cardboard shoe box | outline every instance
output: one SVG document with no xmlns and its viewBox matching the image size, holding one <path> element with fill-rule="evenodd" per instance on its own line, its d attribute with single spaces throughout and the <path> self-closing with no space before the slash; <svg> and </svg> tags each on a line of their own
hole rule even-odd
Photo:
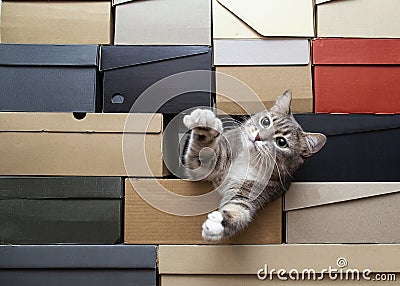
<svg viewBox="0 0 400 286">
<path fill-rule="evenodd" d="M 3 44 L 0 47 L 0 85 L 1 89 L 0 104 L 0 111 L 69 112 L 92 112 L 99 111 L 100 86 L 98 86 L 98 45 L 25 45 Z"/>
<path fill-rule="evenodd" d="M 33 245 L 25 246 L 0 246 L 0 284 L 6 286 L 13 285 L 17 286 L 30 285 L 47 285 L 62 286 L 71 285 L 82 286 L 87 285 L 108 286 L 117 284 L 121 286 L 135 285 L 140 286 L 157 286 L 156 257 L 157 247 L 152 245 L 140 246 L 112 245 L 114 246 L 98 245 Z"/>
<path fill-rule="evenodd" d="M 345 37 L 368 38 L 400 38 L 400 22 L 397 20 L 400 13 L 400 7 L 397 0 L 348 0 L 344 1 L 338 0 L 316 0 L 317 8 L 316 10 L 317 16 L 316 28 L 318 37 Z"/>
<path fill-rule="evenodd" d="M 301 37 L 310 38 L 314 37 L 314 7 L 313 0 L 286 0 L 282 1 L 266 0 L 237 1 L 231 0 L 213 0 L 213 39 L 253 39 L 269 37 Z"/>
<path fill-rule="evenodd" d="M 101 50 L 102 58 L 101 69 L 104 73 L 103 82 L 103 112 L 160 112 L 166 114 L 177 114 L 187 109 L 202 106 L 210 107 L 214 105 L 213 86 L 214 82 L 212 70 L 212 52 L 210 46 L 103 46 Z"/>
<path fill-rule="evenodd" d="M 254 286 L 271 285 L 299 285 L 303 286 L 322 285 L 380 285 L 398 285 L 400 263 L 398 258 L 400 254 L 400 245 L 389 245 L 385 244 L 377 245 L 368 244 L 358 245 L 322 245 L 318 244 L 302 245 L 283 245 L 215 246 L 176 246 L 161 245 L 158 252 L 159 270 L 162 286 L 182 286 L 186 285 L 197 286 L 209 285 L 214 286 L 231 285 L 235 286 L 246 285 Z M 332 271 L 331 275 L 328 274 L 328 268 Z M 386 281 L 378 280 L 385 277 Z M 267 269 L 268 275 L 264 274 Z M 273 276 L 269 275 L 272 272 Z"/>
<path fill-rule="evenodd" d="M 400 60 L 399 56 L 400 50 L 400 40 L 394 39 L 315 39 L 313 43 L 314 82 L 315 96 L 315 111 L 319 113 L 400 113 L 400 103 L 398 94 L 400 93 Z"/>
<path fill-rule="evenodd" d="M 122 220 L 123 182 L 121 178 L 115 177 L 0 177 L 0 244 L 44 244 L 67 243 L 92 244 L 113 244 L 121 242 L 122 236 Z"/>
<path fill-rule="evenodd" d="M 302 243 L 400 243 L 399 213 L 400 197 L 400 183 L 295 183 L 285 195 L 286 237 L 286 242 L 291 244 Z"/>
<path fill-rule="evenodd" d="M 192 1 L 180 0 L 156 0 L 144 1 L 122 0 L 112 0 L 115 7 L 116 20 L 115 21 L 115 39 L 114 43 L 117 45 L 211 45 L 211 0 Z"/>
<path fill-rule="evenodd" d="M 74 115 L 69 113 L 0 113 L 0 139 L 2 146 L 0 153 L 2 160 L 0 175 L 42 175 L 69 176 L 130 176 L 161 177 L 166 173 L 162 160 L 162 136 L 163 128 L 162 115 L 158 114 L 95 114 L 91 113 L 81 116 L 81 114 Z"/>
<path fill-rule="evenodd" d="M 311 132 L 321 132 L 327 135 L 327 142 L 321 151 L 307 159 L 304 164 L 294 175 L 295 180 L 299 181 L 314 182 L 399 182 L 398 163 L 400 159 L 400 151 L 398 147 L 400 143 L 400 115 L 360 115 L 352 114 L 348 115 L 310 114 L 302 114 L 294 116 L 304 130 Z"/>
<path fill-rule="evenodd" d="M 201 235 L 201 228 L 208 214 L 193 215 L 199 206 L 214 210 L 219 204 L 219 196 L 208 193 L 213 190 L 211 183 L 205 182 L 194 182 L 172 179 L 159 180 L 149 179 L 126 179 L 125 184 L 125 236 L 124 243 L 129 244 L 142 244 L 146 243 L 159 244 L 206 244 Z M 280 198 L 266 205 L 266 206 L 247 229 L 228 240 L 220 243 L 224 244 L 278 244 L 282 242 L 282 199 Z M 207 199 L 201 196 L 208 194 Z M 164 189 L 160 188 L 159 183 Z"/>
<path fill-rule="evenodd" d="M 111 1 L 100 1 L 10 1 L 3 1 L 2 6 L 1 24 L 2 28 L 2 43 L 47 44 L 112 44 L 112 28 Z"/>
<path fill-rule="evenodd" d="M 313 112 L 312 80 L 309 43 L 307 39 L 283 39 L 279 40 L 214 40 L 214 64 L 216 68 L 216 84 L 217 98 L 216 107 L 220 113 L 235 114 L 241 114 L 256 113 L 273 105 L 277 97 L 290 88 L 293 94 L 292 105 L 292 111 L 296 113 L 301 112 Z"/>
</svg>

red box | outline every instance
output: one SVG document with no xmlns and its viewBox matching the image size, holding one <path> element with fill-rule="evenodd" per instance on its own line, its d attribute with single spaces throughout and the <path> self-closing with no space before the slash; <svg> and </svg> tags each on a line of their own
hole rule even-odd
<svg viewBox="0 0 400 286">
<path fill-rule="evenodd" d="M 313 53 L 314 75 L 315 112 L 320 113 L 400 113 L 400 39 L 342 39 L 330 38 L 328 39 L 317 39 L 313 41 L 312 49 Z"/>
</svg>

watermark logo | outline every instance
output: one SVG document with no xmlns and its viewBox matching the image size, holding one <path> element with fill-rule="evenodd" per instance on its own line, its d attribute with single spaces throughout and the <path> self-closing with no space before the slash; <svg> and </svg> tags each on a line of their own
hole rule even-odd
<svg viewBox="0 0 400 286">
<path fill-rule="evenodd" d="M 343 257 L 339 257 L 336 262 L 336 266 L 329 266 L 319 271 L 311 268 L 297 269 L 281 269 L 269 268 L 267 264 L 266 264 L 257 271 L 257 278 L 260 280 L 277 280 L 310 281 L 328 280 L 335 281 L 362 281 L 360 280 L 369 281 L 385 281 L 392 282 L 396 281 L 396 273 L 375 273 L 370 269 L 358 269 L 348 268 L 349 263 L 347 259 Z"/>
</svg>

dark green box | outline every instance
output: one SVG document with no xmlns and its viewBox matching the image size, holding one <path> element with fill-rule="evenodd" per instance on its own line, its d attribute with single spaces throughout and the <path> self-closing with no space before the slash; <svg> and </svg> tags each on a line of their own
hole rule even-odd
<svg viewBox="0 0 400 286">
<path fill-rule="evenodd" d="M 60 243 L 77 244 L 112 244 L 119 243 L 122 239 L 122 216 L 123 182 L 122 178 L 116 177 L 0 177 L 0 244 L 56 244 Z"/>
</svg>

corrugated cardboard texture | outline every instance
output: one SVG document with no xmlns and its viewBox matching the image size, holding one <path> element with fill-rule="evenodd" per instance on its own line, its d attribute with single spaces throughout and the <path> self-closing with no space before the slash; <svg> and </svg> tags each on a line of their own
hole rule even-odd
<svg viewBox="0 0 400 286">
<path fill-rule="evenodd" d="M 148 1 L 125 1 L 125 3 L 117 4 L 116 9 L 115 38 L 115 44 L 122 45 L 132 44 L 141 45 L 211 45 L 211 0 L 194 1 L 178 0 L 152 0 Z"/>
<path fill-rule="evenodd" d="M 343 257 L 347 259 L 349 268 L 354 269 L 370 269 L 377 273 L 382 272 L 398 272 L 400 268 L 400 261 L 398 258 L 400 254 L 400 245 L 312 245 L 283 245 L 237 246 L 176 246 L 161 245 L 158 252 L 159 272 L 161 275 L 168 274 L 190 275 L 201 274 L 211 275 L 215 274 L 238 275 L 253 275 L 256 277 L 257 270 L 267 264 L 269 269 L 296 269 L 301 270 L 305 268 L 309 269 L 313 269 L 317 272 L 330 266 L 337 267 L 336 263 L 338 258 Z"/>
<path fill-rule="evenodd" d="M 291 111 L 295 113 L 304 112 L 313 112 L 313 101 L 311 71 L 311 65 L 307 66 L 243 66 L 239 67 L 235 66 L 220 66 L 216 67 L 216 79 L 217 101 L 216 106 L 218 110 L 230 114 L 237 114 L 256 113 L 272 106 L 278 96 L 288 89 L 292 90 L 293 98 L 292 97 Z M 246 94 L 241 95 L 240 101 L 233 102 L 220 94 L 233 95 L 237 93 L 234 86 L 225 81 L 218 73 L 223 73 L 233 77 L 243 82 L 251 88 L 258 96 L 260 101 L 255 101 L 250 98 L 246 99 Z M 241 104 L 245 108 L 246 112 L 237 104 Z M 259 104 L 261 100 L 264 106 Z"/>
<path fill-rule="evenodd" d="M 289 39 L 267 40 L 263 39 L 237 40 L 218 40 L 214 40 L 214 65 L 218 66 L 231 65 L 302 65 L 306 65 L 310 63 L 309 41 L 304 39 Z"/>
<path fill-rule="evenodd" d="M 0 113 L 0 135 L 2 146 L 0 152 L 3 162 L 0 167 L 0 175 L 34 175 L 87 176 L 126 176 L 128 171 L 129 176 L 161 176 L 165 173 L 162 161 L 162 132 L 150 130 L 146 135 L 143 131 L 147 129 L 143 122 L 158 121 L 158 126 L 162 126 L 162 116 L 146 114 L 140 115 L 130 114 L 127 121 L 128 114 L 87 114 L 83 120 L 77 120 L 70 114 L 61 113 L 57 114 L 51 113 L 34 114 L 24 113 Z M 49 124 L 38 124 L 37 120 L 41 120 Z M 125 130 L 129 133 L 123 133 L 126 120 L 127 124 Z M 36 120 L 30 120 L 35 116 Z M 113 126 L 113 122 L 118 124 Z"/>
<path fill-rule="evenodd" d="M 201 227 L 206 218 L 206 215 L 194 216 L 177 216 L 165 213 L 146 203 L 134 189 L 128 178 L 127 180 L 125 192 L 126 197 L 125 202 L 125 243 L 132 244 L 154 243 L 155 244 L 206 244 L 201 235 Z M 281 243 L 282 237 L 282 198 L 270 203 L 260 213 L 253 223 L 246 230 L 222 244 L 262 244 Z M 160 180 L 159 182 L 170 191 L 182 195 L 193 196 L 203 194 L 212 190 L 211 184 L 207 183 L 192 182 L 177 180 Z M 135 180 L 135 184 L 140 183 L 144 188 L 147 184 L 151 187 L 152 180 Z M 172 205 L 174 201 L 165 201 L 165 204 Z"/>
<path fill-rule="evenodd" d="M 213 38 L 258 38 L 275 36 L 286 37 L 314 37 L 314 24 L 313 0 L 282 0 L 284 1 L 264 0 L 236 1 L 229 0 L 213 0 Z"/>
<path fill-rule="evenodd" d="M 144 286 L 153 286 L 157 285 L 156 262 L 156 246 L 126 246 L 122 245 L 110 246 L 95 246 L 81 245 L 77 246 L 63 245 L 52 245 L 48 246 L 4 246 L 0 247 L 0 261 L 1 272 L 0 279 L 1 285 L 14 285 L 19 286 L 36 284 L 37 285 L 53 285 L 62 286 L 75 285 L 79 286 L 88 285 L 107 286 L 117 284 L 123 286 L 133 285 Z"/>
<path fill-rule="evenodd" d="M 111 1 L 69 1 L 65 2 L 53 1 L 48 2 L 36 1 L 29 2 L 15 1 L 4 1 L 3 5 L 1 19 L 2 25 L 2 43 L 9 43 L 55 44 L 111 44 L 111 35 L 112 31 L 111 20 Z"/>
<path fill-rule="evenodd" d="M 400 243 L 399 213 L 400 195 L 400 183 L 377 183 L 365 186 L 368 183 L 339 184 L 325 183 L 325 185 L 308 183 L 297 189 L 295 184 L 285 198 L 285 204 L 294 206 L 286 212 L 287 243 Z M 367 191 L 373 191 L 374 184 L 378 190 L 368 198 Z M 342 185 L 344 190 L 340 192 Z"/>
<path fill-rule="evenodd" d="M 356 37 L 361 38 L 396 38 L 400 37 L 400 21 L 397 20 L 400 13 L 400 6 L 397 0 L 383 0 L 379 1 L 373 0 L 348 0 L 346 1 L 332 0 L 321 4 L 317 5 L 317 21 L 316 28 L 318 37 Z"/>
</svg>

